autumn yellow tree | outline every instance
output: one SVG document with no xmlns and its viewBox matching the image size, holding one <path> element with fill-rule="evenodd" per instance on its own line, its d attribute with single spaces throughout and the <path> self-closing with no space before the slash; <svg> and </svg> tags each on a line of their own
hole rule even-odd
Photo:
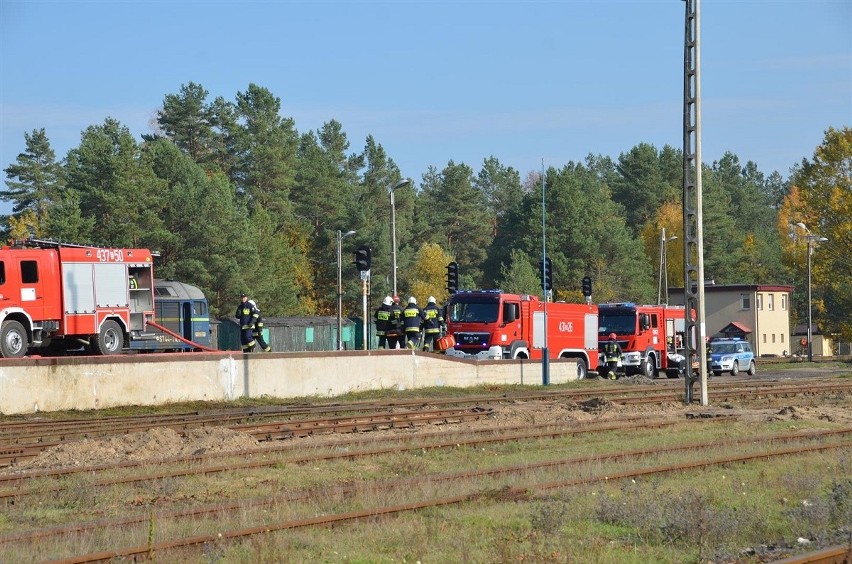
<svg viewBox="0 0 852 564">
<path fill-rule="evenodd" d="M 445 287 L 446 277 L 446 265 L 454 259 L 440 245 L 433 243 L 424 243 L 418 250 L 414 264 L 409 276 L 410 285 L 409 294 L 415 297 L 422 308 L 429 296 L 435 297 L 438 303 L 445 303 L 448 297 L 448 293 Z"/>
<path fill-rule="evenodd" d="M 23 239 L 31 237 L 41 237 L 42 235 L 40 227 L 43 223 L 32 209 L 27 209 L 21 213 L 18 217 L 12 216 L 9 217 L 9 235 L 11 239 Z"/>
<path fill-rule="evenodd" d="M 654 219 L 646 223 L 641 232 L 643 242 L 648 262 L 654 265 L 658 283 L 660 278 L 662 235 L 664 228 L 667 242 L 666 247 L 666 274 L 663 278 L 663 284 L 667 280 L 669 286 L 682 287 L 684 279 L 683 264 L 683 214 L 681 205 L 676 202 L 666 202 L 659 209 Z"/>
<path fill-rule="evenodd" d="M 814 322 L 823 330 L 841 334 L 844 341 L 852 339 L 852 260 L 849 253 L 852 243 L 852 128 L 830 129 L 826 131 L 823 142 L 815 151 L 812 160 L 803 160 L 801 167 L 791 179 L 792 188 L 782 204 L 779 214 L 778 228 L 787 261 L 799 272 L 806 266 L 808 243 L 812 244 L 811 263 L 812 307 Z M 815 237 L 828 239 L 823 242 Z"/>
</svg>

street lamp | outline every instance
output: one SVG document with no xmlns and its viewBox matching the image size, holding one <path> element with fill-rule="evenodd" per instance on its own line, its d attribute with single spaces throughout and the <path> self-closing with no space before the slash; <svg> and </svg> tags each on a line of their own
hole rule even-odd
<svg viewBox="0 0 852 564">
<path fill-rule="evenodd" d="M 658 304 L 664 303 L 668 305 L 668 292 L 667 269 L 667 244 L 677 239 L 677 236 L 666 238 L 666 232 L 665 228 L 662 228 L 660 246 L 660 270 L 658 284 Z M 664 292 L 665 302 L 661 302 L 661 288 L 665 288 Z"/>
<path fill-rule="evenodd" d="M 397 250 L 395 222 L 395 199 L 394 194 L 396 190 L 410 184 L 410 180 L 406 179 L 399 181 L 389 189 L 391 213 L 391 228 L 392 250 L 392 287 L 394 296 L 398 295 L 397 292 L 397 269 L 396 254 Z"/>
<path fill-rule="evenodd" d="M 342 272 L 341 255 L 342 239 L 353 235 L 357 232 L 353 230 L 342 233 L 339 229 L 337 232 L 337 298 L 338 296 L 337 305 L 337 350 L 343 350 L 342 335 Z"/>
<path fill-rule="evenodd" d="M 795 224 L 808 233 L 805 237 L 807 244 L 807 309 L 808 313 L 807 330 L 807 358 L 810 363 L 813 359 L 812 348 L 812 295 L 811 272 L 811 258 L 813 251 L 813 242 L 824 242 L 829 240 L 827 238 L 817 235 L 811 233 L 804 223 L 800 222 Z"/>
</svg>

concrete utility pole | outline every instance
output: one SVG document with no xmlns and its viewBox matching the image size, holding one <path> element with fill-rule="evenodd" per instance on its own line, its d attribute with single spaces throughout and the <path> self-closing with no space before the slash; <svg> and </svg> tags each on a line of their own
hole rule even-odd
<svg viewBox="0 0 852 564">
<path fill-rule="evenodd" d="M 701 391 L 701 405 L 708 405 L 706 337 L 703 254 L 703 216 L 701 172 L 701 123 L 700 100 L 699 0 L 685 0 L 684 85 L 683 129 L 683 200 L 684 240 L 684 291 L 686 337 L 687 376 L 685 380 L 685 403 L 692 403 L 694 378 L 691 366 L 692 360 L 697 359 Z"/>
<path fill-rule="evenodd" d="M 812 292 L 811 265 L 814 242 L 826 242 L 828 239 L 819 235 L 813 234 L 811 232 L 804 223 L 800 222 L 795 225 L 803 229 L 807 234 L 805 237 L 807 244 L 807 361 L 813 362 L 812 335 Z"/>
<path fill-rule="evenodd" d="M 663 227 L 661 232 L 660 249 L 660 267 L 658 283 L 658 305 L 664 304 L 668 305 L 669 300 L 668 291 L 667 264 L 667 249 L 668 243 L 677 239 L 677 236 L 672 236 L 667 239 L 665 227 Z"/>
</svg>

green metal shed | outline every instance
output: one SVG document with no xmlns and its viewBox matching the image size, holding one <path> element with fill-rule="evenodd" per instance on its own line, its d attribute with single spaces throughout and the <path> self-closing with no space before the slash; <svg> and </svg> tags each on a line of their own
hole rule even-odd
<svg viewBox="0 0 852 564">
<path fill-rule="evenodd" d="M 274 352 L 331 351 L 336 350 L 337 342 L 337 318 L 333 316 L 306 316 L 304 317 L 264 317 L 264 338 Z M 218 347 L 223 350 L 241 350 L 239 335 L 239 328 L 234 319 L 220 319 L 218 334 Z M 351 350 L 356 348 L 356 324 L 348 319 L 342 319 L 342 348 Z"/>
</svg>

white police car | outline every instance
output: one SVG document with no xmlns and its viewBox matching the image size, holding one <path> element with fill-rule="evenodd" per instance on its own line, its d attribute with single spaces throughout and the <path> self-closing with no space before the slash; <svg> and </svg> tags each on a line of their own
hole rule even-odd
<svg viewBox="0 0 852 564">
<path fill-rule="evenodd" d="M 710 368 L 715 376 L 719 376 L 723 372 L 729 372 L 733 376 L 737 376 L 740 370 L 746 370 L 748 374 L 753 376 L 756 372 L 754 355 L 748 342 L 741 339 L 717 339 L 710 342 Z"/>
</svg>

